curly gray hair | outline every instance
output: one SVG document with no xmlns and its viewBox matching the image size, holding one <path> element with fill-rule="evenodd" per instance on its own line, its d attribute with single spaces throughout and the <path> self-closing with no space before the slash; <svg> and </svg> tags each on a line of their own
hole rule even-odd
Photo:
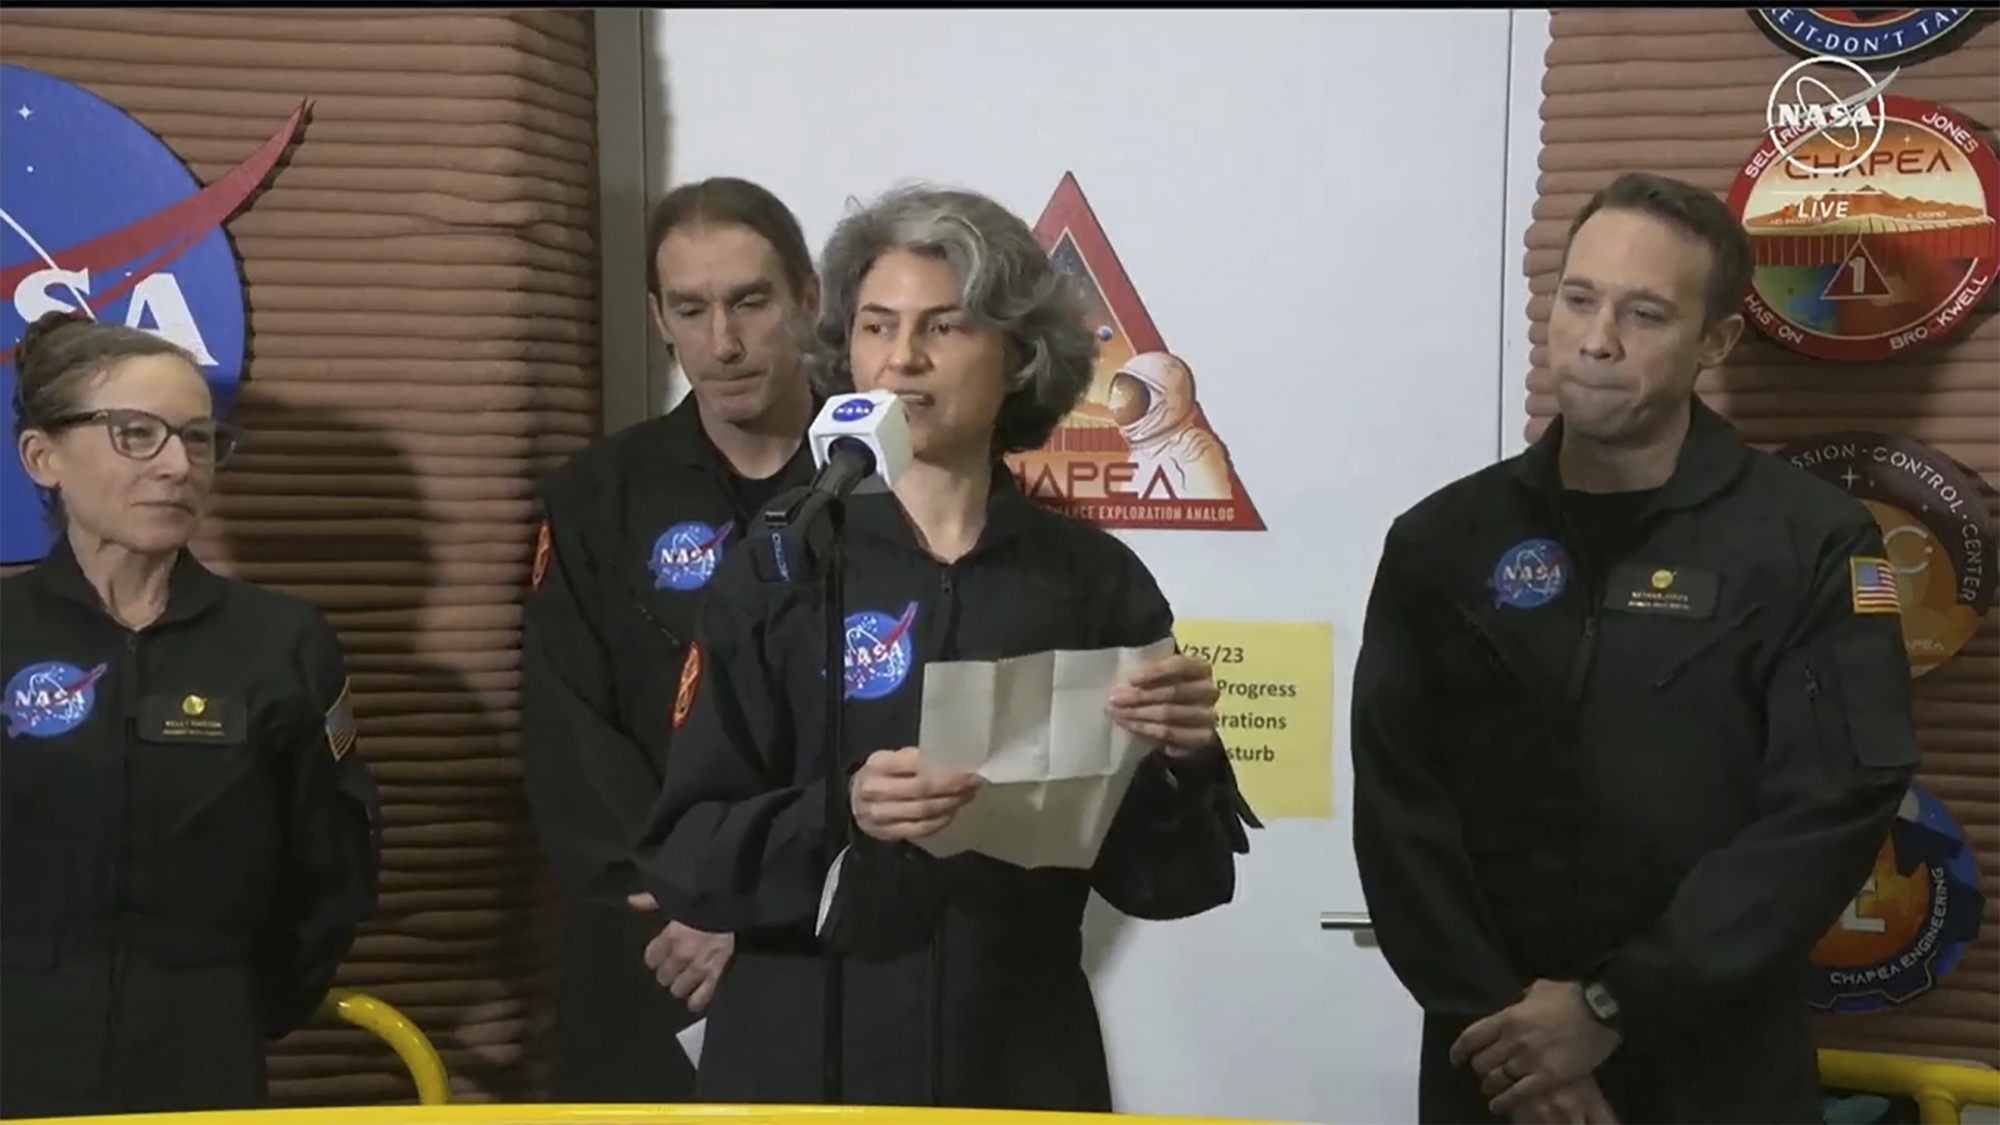
<svg viewBox="0 0 2000 1125">
<path fill-rule="evenodd" d="M 899 249 L 943 259 L 961 282 L 961 307 L 977 323 L 1003 334 L 1012 370 L 996 426 L 996 444 L 1002 454 L 1039 449 L 1089 389 L 1098 352 L 1097 338 L 1086 325 L 1081 290 L 1072 278 L 1055 268 L 1029 226 L 991 198 L 967 191 L 916 185 L 894 189 L 842 219 L 826 244 L 821 261 L 822 301 L 809 368 L 816 387 L 830 395 L 855 389 L 848 351 L 863 278 L 882 254 Z"/>
</svg>

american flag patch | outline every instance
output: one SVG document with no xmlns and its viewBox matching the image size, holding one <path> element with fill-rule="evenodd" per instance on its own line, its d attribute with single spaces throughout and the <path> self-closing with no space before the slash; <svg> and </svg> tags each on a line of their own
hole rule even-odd
<svg viewBox="0 0 2000 1125">
<path fill-rule="evenodd" d="M 1893 568 L 1887 559 L 1870 557 L 1853 557 L 1850 561 L 1852 607 L 1855 614 L 1900 614 L 1901 609 L 1896 578 Z"/>
<path fill-rule="evenodd" d="M 344 682 L 339 697 L 326 715 L 325 728 L 330 751 L 336 761 L 343 759 L 353 745 L 356 735 L 356 729 L 351 700 L 351 683 Z"/>
</svg>

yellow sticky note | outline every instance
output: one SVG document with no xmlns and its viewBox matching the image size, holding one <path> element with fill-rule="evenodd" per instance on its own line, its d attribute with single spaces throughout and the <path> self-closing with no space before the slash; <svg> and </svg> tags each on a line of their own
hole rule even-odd
<svg viewBox="0 0 2000 1125">
<path fill-rule="evenodd" d="M 1331 819 L 1332 813 L 1333 693 L 1333 638 L 1330 624 L 1226 621 L 1181 621 L 1175 631 L 1182 650 L 1209 661 L 1219 688 L 1218 729 L 1229 751 L 1242 792 L 1260 818 Z"/>
</svg>

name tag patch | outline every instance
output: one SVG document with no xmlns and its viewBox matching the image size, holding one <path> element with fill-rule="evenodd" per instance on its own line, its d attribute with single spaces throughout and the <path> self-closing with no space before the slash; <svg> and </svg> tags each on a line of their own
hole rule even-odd
<svg viewBox="0 0 2000 1125">
<path fill-rule="evenodd" d="M 140 737 L 148 741 L 170 743 L 230 744 L 243 741 L 247 736 L 247 708 L 239 697 L 190 693 L 149 695 L 142 701 L 138 723 Z"/>
<path fill-rule="evenodd" d="M 1702 619 L 1712 617 L 1717 605 L 1720 581 L 1715 573 L 1696 569 L 1658 566 L 1619 566 L 1612 571 L 1607 582 L 1604 608 L 1619 612 Z"/>
</svg>

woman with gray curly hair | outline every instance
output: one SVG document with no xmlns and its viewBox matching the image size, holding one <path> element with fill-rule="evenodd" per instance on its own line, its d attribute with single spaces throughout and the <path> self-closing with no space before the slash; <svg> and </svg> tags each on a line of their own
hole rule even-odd
<svg viewBox="0 0 2000 1125">
<path fill-rule="evenodd" d="M 726 556 L 704 608 L 675 709 L 676 741 L 640 856 L 642 878 L 668 915 L 696 929 L 736 934 L 736 951 L 710 1006 L 697 1086 L 703 1100 L 789 1104 L 823 1099 L 824 956 L 844 958 L 842 1100 L 857 1104 L 1107 1111 L 1112 1105 L 1103 1042 L 1081 956 L 1081 919 L 1091 890 L 1127 914 L 1155 920 L 1192 916 L 1230 901 L 1250 818 L 1215 728 L 1213 671 L 1192 656 L 1166 655 L 1108 694 L 1110 718 L 1159 747 L 1140 766 L 1090 869 L 1025 868 L 969 851 L 941 859 L 916 846 L 980 796 L 979 777 L 929 769 L 918 741 L 926 663 L 994 660 L 1051 651 L 1147 646 L 1172 636 L 1173 613 L 1145 565 L 1116 537 L 1035 504 L 1016 487 L 1000 456 L 1040 446 L 1087 389 L 1096 356 L 1076 292 L 1019 218 L 979 194 L 914 186 L 892 192 L 843 220 L 825 248 L 814 376 L 823 392 L 890 390 L 906 408 L 915 459 L 889 492 L 849 500 L 846 538 L 845 771 L 850 824 L 829 827 L 823 782 L 824 619 L 815 589 L 759 583 L 747 551 Z"/>
</svg>

